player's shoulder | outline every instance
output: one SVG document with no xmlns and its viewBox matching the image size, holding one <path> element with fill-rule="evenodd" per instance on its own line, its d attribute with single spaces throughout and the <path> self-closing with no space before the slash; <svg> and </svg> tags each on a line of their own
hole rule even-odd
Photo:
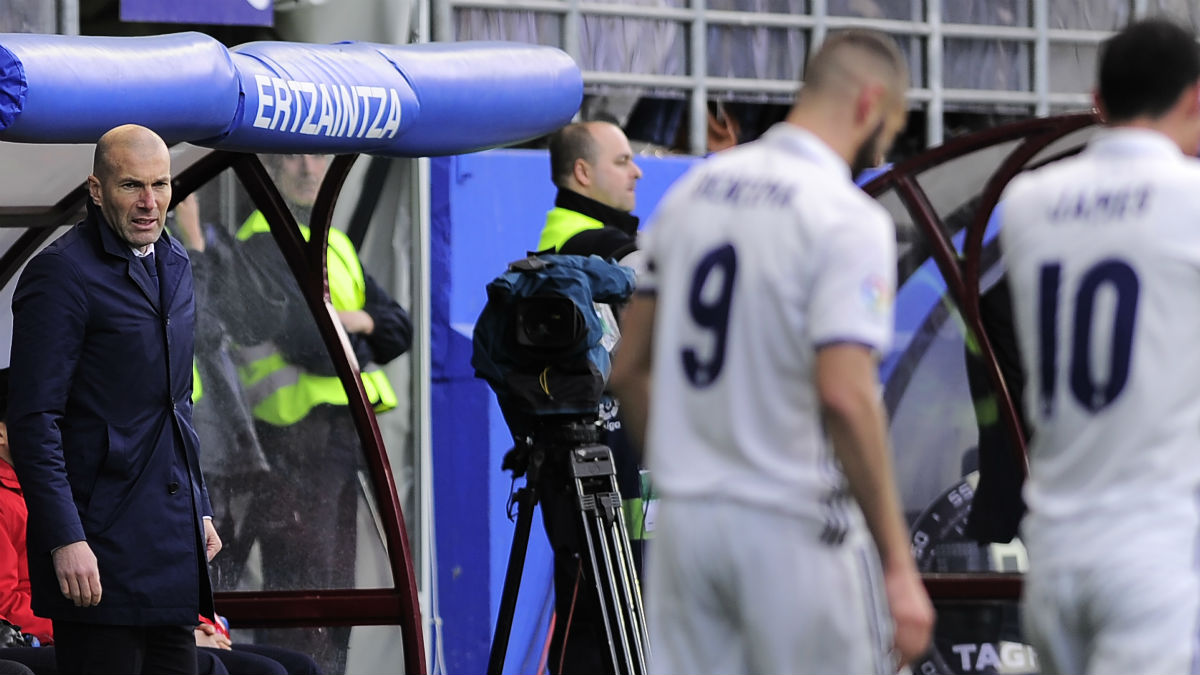
<svg viewBox="0 0 1200 675">
<path fill-rule="evenodd" d="M 1065 159 L 1037 168 L 1021 172 L 1010 181 L 1002 193 L 1001 201 L 1037 199 L 1040 195 L 1056 193 L 1059 188 L 1065 184 L 1078 184 L 1077 175 L 1084 170 L 1086 159 L 1079 157 Z"/>
<path fill-rule="evenodd" d="M 1188 186 L 1200 201 L 1200 190 L 1195 189 L 1196 185 L 1200 184 L 1200 158 L 1189 156 L 1184 156 L 1180 166 L 1174 173 L 1182 185 Z"/>
</svg>

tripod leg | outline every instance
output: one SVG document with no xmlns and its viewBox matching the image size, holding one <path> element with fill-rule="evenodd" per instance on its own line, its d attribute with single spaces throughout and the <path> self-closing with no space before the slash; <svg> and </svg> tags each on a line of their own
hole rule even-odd
<svg viewBox="0 0 1200 675">
<path fill-rule="evenodd" d="M 614 675 L 621 675 L 625 672 L 620 668 L 618 635 L 614 635 L 613 624 L 614 612 L 605 589 L 603 563 L 599 560 L 596 548 L 597 540 L 597 534 L 594 529 L 592 519 L 589 514 L 587 504 L 582 504 L 584 511 L 581 511 L 581 523 L 585 537 L 591 574 L 599 601 L 607 643 Z M 585 503 L 591 497 L 584 497 Z"/>
<path fill-rule="evenodd" d="M 639 583 L 628 538 L 628 532 L 622 511 L 618 509 L 615 522 L 609 530 L 618 551 L 616 557 L 620 572 L 619 578 L 623 580 L 624 604 L 629 610 L 629 632 L 633 636 L 632 645 L 639 673 L 646 672 L 649 650 L 648 632 Z"/>
<path fill-rule="evenodd" d="M 625 581 L 621 573 L 618 539 L 614 539 L 616 513 L 620 513 L 620 495 L 615 492 L 607 492 L 594 496 L 595 509 L 590 523 L 593 530 L 595 559 L 598 585 L 603 584 L 601 592 L 603 602 L 607 609 L 612 625 L 610 632 L 616 633 L 616 644 L 618 662 L 621 667 L 615 672 L 633 674 L 645 671 L 637 669 L 636 648 L 631 646 L 629 606 L 626 602 Z"/>
<path fill-rule="evenodd" d="M 537 500 L 536 491 L 528 485 L 517 490 L 518 515 L 497 618 L 497 622 L 489 658 L 488 675 L 501 675 L 506 655 L 518 593 L 526 555 L 534 507 Z"/>
<path fill-rule="evenodd" d="M 603 616 L 613 664 L 613 672 L 619 675 L 640 675 L 646 671 L 647 641 L 644 616 L 641 606 L 640 593 L 623 519 L 620 494 L 616 484 L 610 450 L 605 446 L 590 446 L 574 450 L 572 467 L 591 568 Z"/>
</svg>

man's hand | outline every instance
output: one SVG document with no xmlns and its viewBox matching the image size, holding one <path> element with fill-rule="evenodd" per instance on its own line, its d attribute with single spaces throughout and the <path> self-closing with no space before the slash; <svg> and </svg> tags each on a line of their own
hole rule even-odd
<svg viewBox="0 0 1200 675">
<path fill-rule="evenodd" d="M 371 334 L 374 329 L 374 321 L 370 314 L 363 310 L 338 310 L 338 315 L 341 322 L 347 333 L 356 333 Z"/>
<path fill-rule="evenodd" d="M 220 632 L 212 625 L 205 623 L 199 623 L 194 630 L 195 638 L 197 646 L 231 650 L 232 646 L 230 639 Z"/>
<path fill-rule="evenodd" d="M 211 561 L 222 548 L 222 542 L 210 518 L 203 518 L 205 535 L 205 542 L 206 560 Z"/>
<path fill-rule="evenodd" d="M 101 586 L 97 559 L 86 541 L 78 541 L 56 549 L 52 554 L 53 564 L 62 594 L 69 599 L 78 607 L 90 607 L 98 605 L 101 599 Z"/>
<path fill-rule="evenodd" d="M 885 571 L 885 585 L 887 597 L 894 624 L 894 649 L 899 659 L 898 668 L 906 665 L 922 655 L 929 647 L 935 614 L 927 593 L 915 568 L 907 565 L 906 569 L 888 572 Z"/>
</svg>

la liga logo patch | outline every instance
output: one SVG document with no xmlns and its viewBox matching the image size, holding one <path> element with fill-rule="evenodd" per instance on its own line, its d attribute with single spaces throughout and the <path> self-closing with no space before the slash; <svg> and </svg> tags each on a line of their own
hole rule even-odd
<svg viewBox="0 0 1200 675">
<path fill-rule="evenodd" d="M 876 275 L 870 275 L 862 281 L 860 293 L 864 307 L 869 311 L 877 315 L 884 315 L 891 307 L 893 298 L 891 290 L 883 277 Z"/>
</svg>

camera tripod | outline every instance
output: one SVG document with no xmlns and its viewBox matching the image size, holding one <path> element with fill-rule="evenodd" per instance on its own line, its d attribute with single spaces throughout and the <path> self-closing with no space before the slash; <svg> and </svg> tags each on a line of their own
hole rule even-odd
<svg viewBox="0 0 1200 675">
<path fill-rule="evenodd" d="M 590 574 L 603 619 L 607 650 L 613 675 L 644 675 L 649 654 L 645 617 L 637 578 L 630 547 L 610 449 L 599 443 L 595 425 L 583 422 L 573 422 L 547 431 L 517 440 L 527 451 L 526 485 L 516 491 L 517 519 L 488 667 L 488 675 L 501 675 L 526 554 L 534 507 L 539 502 L 547 462 L 565 462 L 564 471 L 550 471 L 550 476 L 562 475 L 573 482 L 575 503 L 579 515 L 581 564 Z M 556 587 L 556 594 L 567 591 Z M 590 577 L 581 573 L 580 581 Z"/>
</svg>

